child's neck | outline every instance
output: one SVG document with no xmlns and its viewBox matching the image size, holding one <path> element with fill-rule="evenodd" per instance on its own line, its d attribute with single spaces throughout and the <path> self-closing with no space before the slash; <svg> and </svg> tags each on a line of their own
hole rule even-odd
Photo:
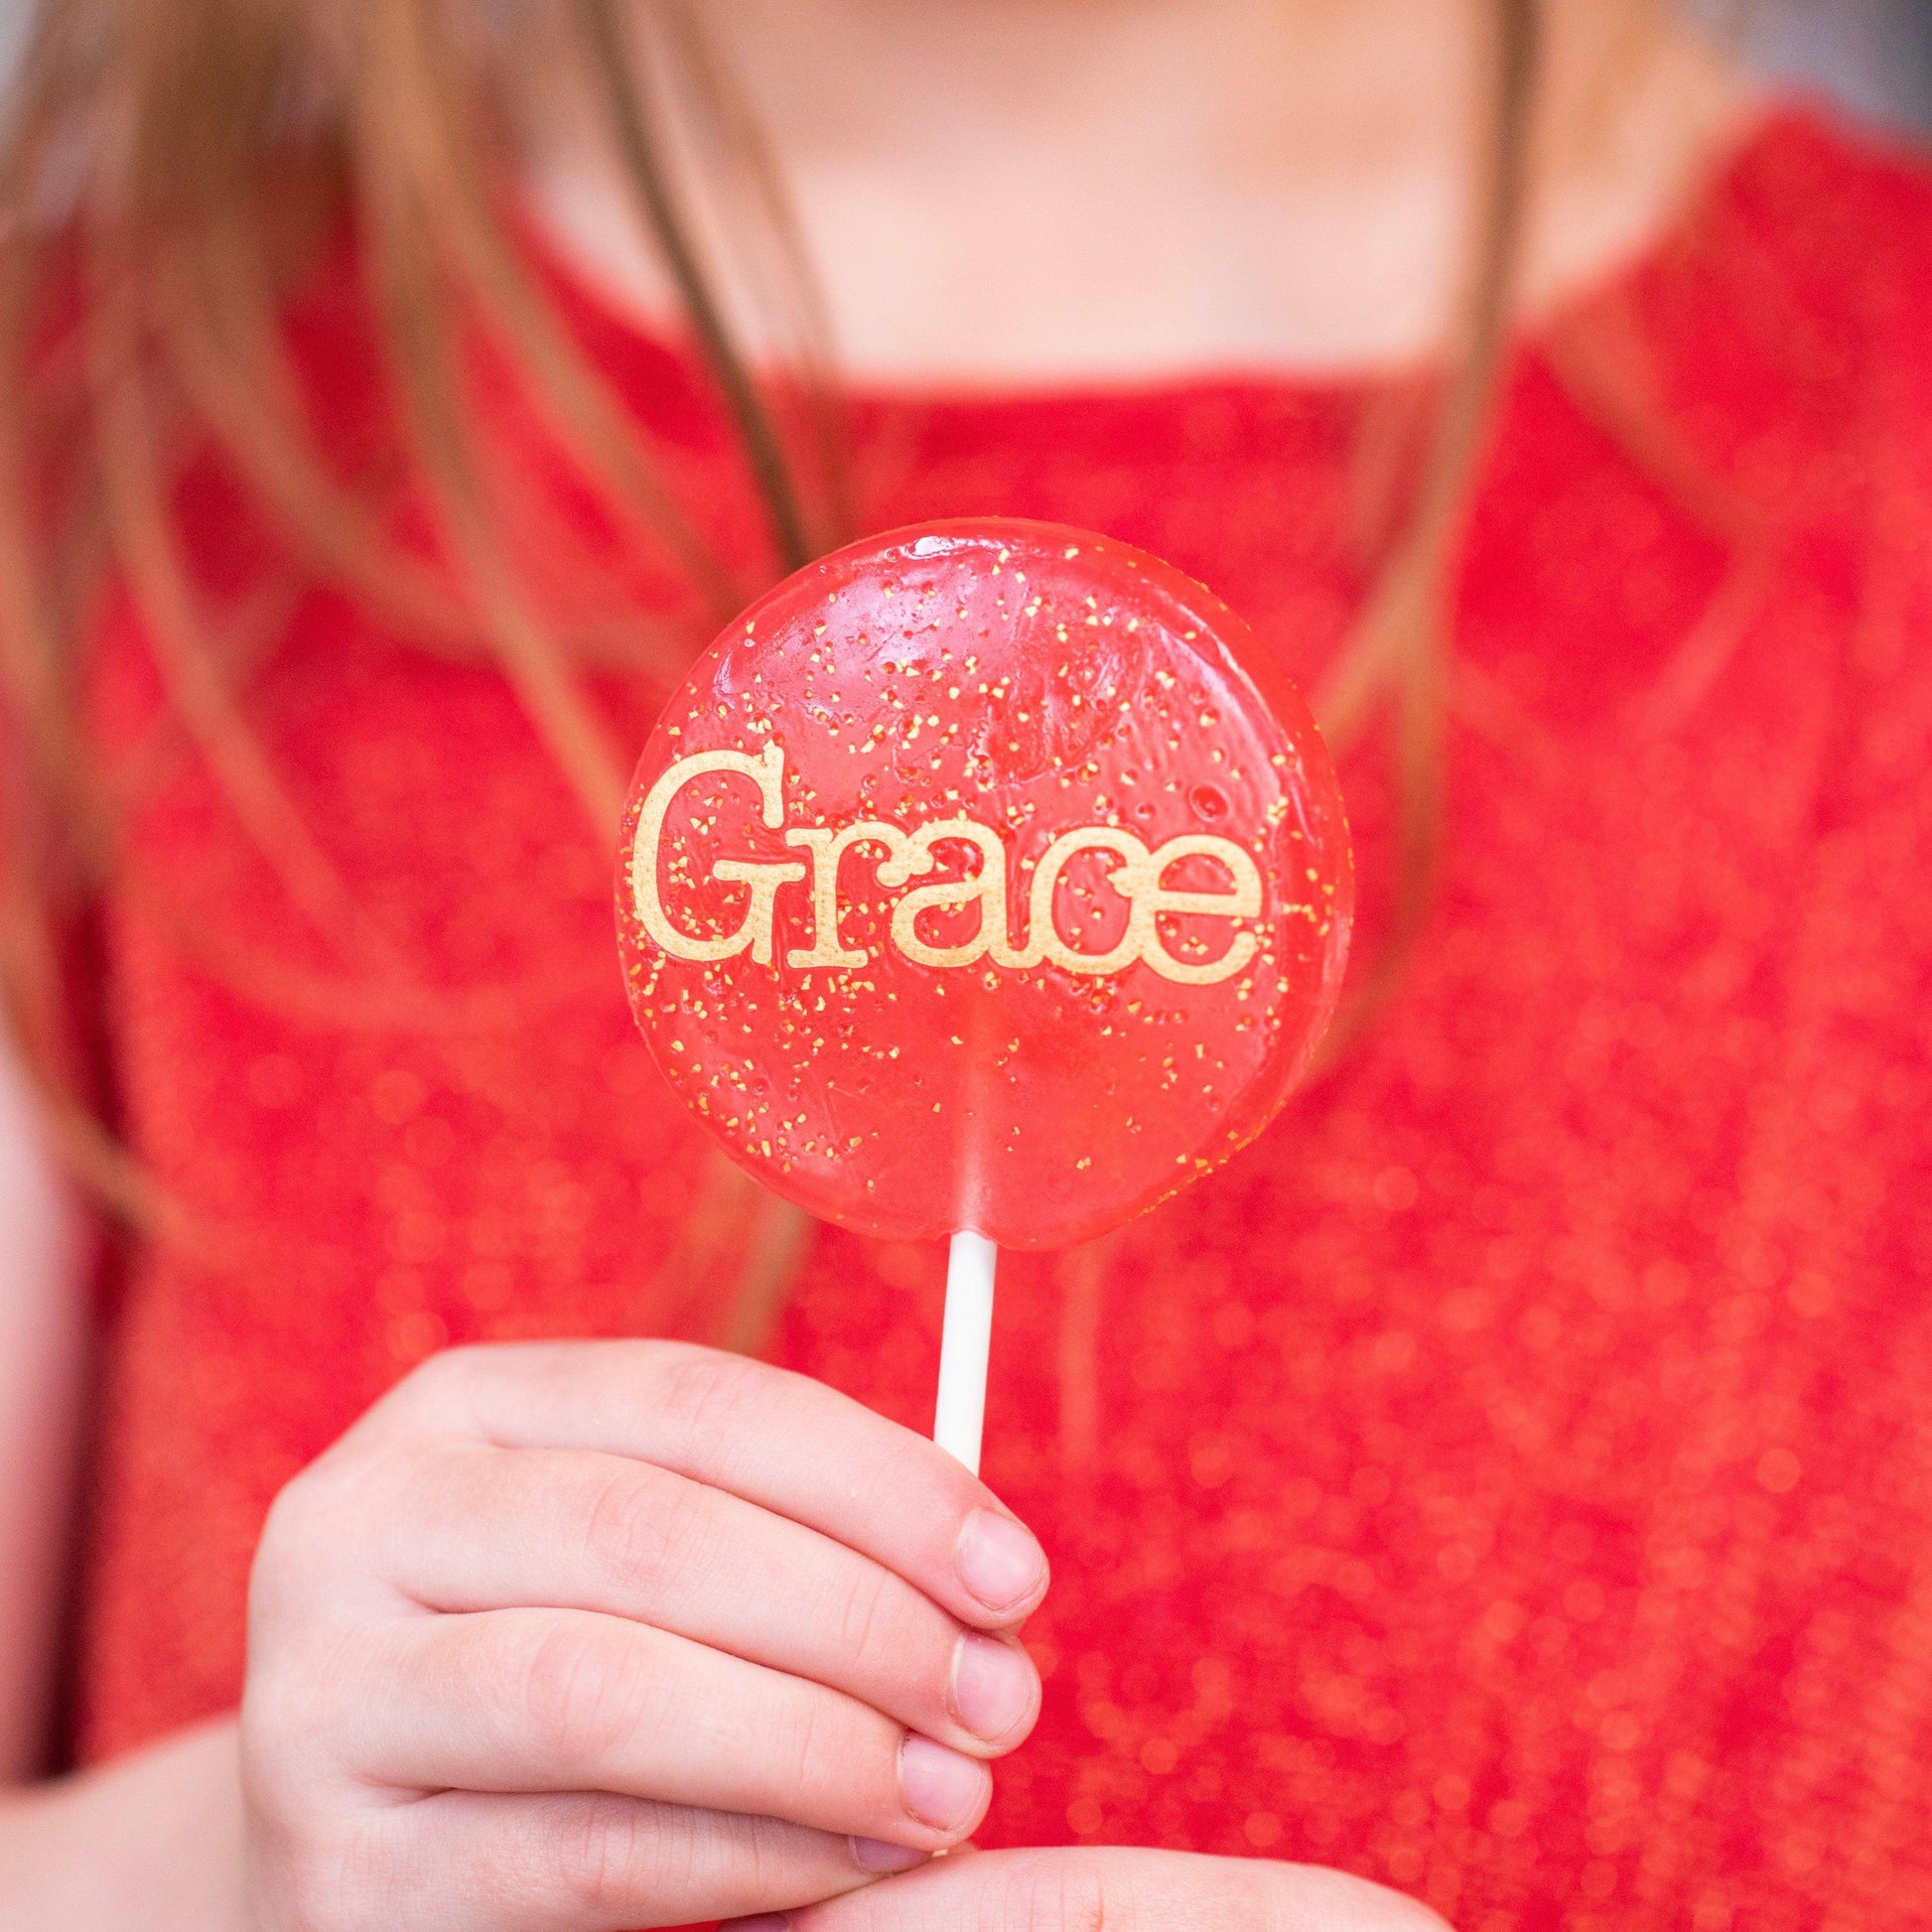
<svg viewBox="0 0 1932 1932">
<path fill-rule="evenodd" d="M 699 8 L 762 123 L 791 190 L 846 364 L 860 379 L 1051 381 L 1233 366 L 1322 374 L 1418 361 L 1440 350 L 1451 330 L 1466 264 L 1493 54 L 1490 6 L 1476 0 L 719 0 Z M 1557 0 L 1546 8 L 1538 149 L 1539 204 L 1522 276 L 1525 306 L 1543 307 L 1648 245 L 1748 109 L 1729 68 L 1641 0 Z M 578 94 L 562 86 L 532 113 L 531 186 L 541 216 L 602 281 L 647 314 L 670 311 L 669 293 Z"/>
</svg>

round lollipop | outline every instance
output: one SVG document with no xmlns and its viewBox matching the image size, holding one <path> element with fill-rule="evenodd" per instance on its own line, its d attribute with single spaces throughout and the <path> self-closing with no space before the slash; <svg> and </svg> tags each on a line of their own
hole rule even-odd
<svg viewBox="0 0 1932 1932">
<path fill-rule="evenodd" d="M 756 603 L 704 653 L 666 709 L 637 766 L 620 841 L 619 923 L 630 1006 L 659 1068 L 730 1155 L 781 1196 L 861 1234 L 905 1239 L 952 1238 L 937 1439 L 977 1468 L 995 1248 L 1056 1248 L 1096 1236 L 1207 1173 L 1259 1133 L 1292 1090 L 1333 1011 L 1353 912 L 1350 847 L 1335 772 L 1304 704 L 1237 617 L 1194 582 L 1155 558 L 1083 531 L 1008 519 L 927 524 L 870 539 L 801 570 Z"/>
</svg>

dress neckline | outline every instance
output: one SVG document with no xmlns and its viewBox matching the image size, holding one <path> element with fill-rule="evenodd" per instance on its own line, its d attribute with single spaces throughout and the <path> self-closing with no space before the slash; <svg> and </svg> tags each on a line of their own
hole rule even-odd
<svg viewBox="0 0 1932 1932">
<path fill-rule="evenodd" d="M 866 415 L 909 408 L 928 414 L 994 417 L 1009 411 L 1083 412 L 1091 408 L 1150 407 L 1241 393 L 1346 408 L 1389 390 L 1436 381 L 1443 365 L 1434 357 L 1325 370 L 1229 362 L 1155 370 L 1143 376 L 1078 380 L 1042 376 L 1039 380 L 840 376 L 839 394 L 844 407 Z M 1531 347 L 1602 307 L 1638 293 L 1673 261 L 1693 252 L 1754 174 L 1792 142 L 1819 138 L 1825 111 L 1802 100 L 1770 96 L 1742 116 L 1732 137 L 1707 162 L 1671 215 L 1643 242 L 1578 284 L 1518 332 L 1518 342 Z M 518 230 L 529 257 L 587 345 L 619 370 L 651 371 L 708 387 L 704 356 L 693 339 L 670 319 L 641 314 L 524 207 L 519 210 Z"/>
</svg>

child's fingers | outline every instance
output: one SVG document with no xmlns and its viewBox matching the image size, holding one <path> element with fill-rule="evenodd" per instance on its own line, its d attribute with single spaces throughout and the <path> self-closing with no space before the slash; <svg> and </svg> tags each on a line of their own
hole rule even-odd
<svg viewBox="0 0 1932 1932">
<path fill-rule="evenodd" d="M 897 1574 L 818 1531 L 683 1476 L 628 1458 L 582 1450 L 504 1450 L 465 1441 L 398 1457 L 388 1548 L 373 1552 L 378 1569 L 418 1605 L 439 1611 L 468 1612 L 538 1606 L 596 1611 L 646 1623 L 759 1665 L 829 1686 L 941 1742 L 983 1757 L 1014 1747 L 1030 1728 L 1038 1705 L 1038 1678 L 1025 1650 L 1006 1637 L 970 1630 Z"/>
<path fill-rule="evenodd" d="M 628 1620 L 569 1610 L 523 1609 L 407 1619 L 373 1632 L 345 1655 L 363 1695 L 336 1724 L 335 1749 L 352 1777 L 400 1792 L 460 1789 L 483 1792 L 606 1791 L 687 1807 L 779 1818 L 830 1833 L 858 1835 L 926 1850 L 955 1842 L 978 1825 L 992 1793 L 985 1764 L 918 1736 L 854 1698 Z"/>
<path fill-rule="evenodd" d="M 935 1445 L 810 1378 L 717 1351 L 658 1341 L 606 1341 L 470 1347 L 433 1359 L 388 1398 L 332 1454 L 345 1454 L 382 1440 L 469 1437 L 511 1449 L 575 1449 L 648 1462 L 806 1525 L 874 1559 L 967 1623 L 986 1628 L 1010 1626 L 1031 1613 L 1046 1590 L 1047 1566 L 1035 1540 L 979 1480 Z"/>
</svg>

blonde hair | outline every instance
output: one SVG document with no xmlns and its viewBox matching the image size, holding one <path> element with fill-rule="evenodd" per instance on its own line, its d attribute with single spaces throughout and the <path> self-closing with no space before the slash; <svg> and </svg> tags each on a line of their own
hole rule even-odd
<svg viewBox="0 0 1932 1932">
<path fill-rule="evenodd" d="M 627 627 L 667 667 L 750 595 L 698 538 L 644 438 L 572 338 L 513 231 L 495 42 L 466 0 L 47 0 L 20 71 L 0 180 L 0 671 L 15 795 L 4 800 L 0 980 L 13 1030 L 70 1160 L 121 1208 L 152 1219 L 166 1207 L 98 1115 L 62 1019 L 63 926 L 129 858 L 79 724 L 77 693 L 90 615 L 103 582 L 124 588 L 163 667 L 174 721 L 206 757 L 244 825 L 315 919 L 352 920 L 352 906 L 245 723 L 239 679 L 196 585 L 170 506 L 186 456 L 211 446 L 279 533 L 299 571 L 358 598 L 429 649 L 487 653 L 499 666 L 604 835 L 616 824 L 623 764 L 576 685 L 597 640 L 561 634 L 518 574 L 487 460 L 463 405 L 464 341 L 474 331 L 511 355 L 556 433 L 622 530 L 675 565 L 690 602 L 669 623 Z M 842 530 L 836 441 L 813 301 L 773 168 L 687 6 L 668 0 L 633 22 L 621 0 L 572 0 L 568 20 L 654 239 L 737 428 L 765 512 L 773 571 L 795 567 Z M 1523 220 L 1536 0 L 1491 0 L 1498 58 L 1464 326 L 1409 523 L 1320 701 L 1327 728 L 1346 742 L 1386 707 L 1395 721 L 1399 859 L 1392 935 L 1343 1019 L 1345 1037 L 1383 998 L 1423 930 L 1441 853 L 1447 585 L 1506 349 L 1511 272 Z M 350 217 L 411 475 L 428 490 L 449 570 L 432 569 L 388 540 L 379 495 L 334 469 L 311 426 L 278 314 L 292 283 L 342 217 Z M 745 366 L 664 159 L 649 65 L 704 119 L 704 151 L 732 174 L 759 245 L 791 281 L 796 353 L 780 394 Z M 778 1218 L 773 1248 L 796 1247 L 796 1228 Z M 769 1258 L 750 1270 L 771 1302 Z"/>
</svg>

